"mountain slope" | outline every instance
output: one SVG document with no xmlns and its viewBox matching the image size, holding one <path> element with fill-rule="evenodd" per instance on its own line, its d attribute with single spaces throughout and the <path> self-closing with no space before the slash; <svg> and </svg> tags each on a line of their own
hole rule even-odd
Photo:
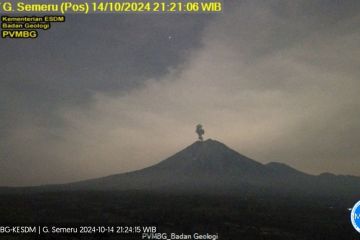
<svg viewBox="0 0 360 240">
<path fill-rule="evenodd" d="M 246 179 L 252 178 L 257 179 L 270 174 L 270 172 L 264 165 L 244 156 L 229 148 L 220 142 L 209 139 L 203 142 L 197 141 L 183 150 L 153 166 L 138 171 L 122 174 L 114 175 L 103 178 L 71 184 L 70 187 L 90 188 L 95 186 L 101 188 L 130 189 L 141 189 L 186 188 L 215 187 L 213 186 L 224 187 L 238 185 Z"/>
<path fill-rule="evenodd" d="M 342 191 L 342 189 L 347 189 L 347 192 L 352 192 L 360 186 L 360 178 L 354 177 L 350 180 L 335 176 L 331 177 L 317 176 L 307 174 L 281 163 L 271 163 L 264 165 L 236 152 L 220 142 L 210 139 L 203 142 L 196 142 L 181 151 L 153 166 L 129 173 L 119 174 L 97 179 L 80 182 L 67 185 L 66 188 L 77 189 L 123 190 L 135 189 L 140 190 L 181 191 L 198 191 L 227 192 L 240 191 L 255 192 L 259 191 L 319 193 L 324 192 L 329 193 Z"/>
<path fill-rule="evenodd" d="M 274 163 L 262 164 L 236 152 L 220 142 L 210 139 L 202 142 L 198 141 L 168 158 L 152 166 L 136 171 L 67 184 L 42 186 L 30 189 L 40 191 L 75 190 L 145 190 L 168 191 L 224 192 L 228 193 L 239 192 L 268 192 L 275 193 L 288 192 L 316 194 L 358 194 L 360 187 L 360 178 L 351 176 L 338 176 L 331 174 L 324 174 L 317 176 L 304 173 L 281 163 Z M 6 191 L 11 191 L 11 189 L 6 188 Z"/>
</svg>

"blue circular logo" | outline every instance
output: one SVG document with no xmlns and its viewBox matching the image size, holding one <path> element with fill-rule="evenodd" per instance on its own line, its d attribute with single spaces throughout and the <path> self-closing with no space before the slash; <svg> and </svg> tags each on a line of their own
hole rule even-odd
<svg viewBox="0 0 360 240">
<path fill-rule="evenodd" d="M 354 228 L 360 233 L 360 201 L 358 201 L 354 206 L 352 209 L 351 214 L 351 221 Z"/>
</svg>

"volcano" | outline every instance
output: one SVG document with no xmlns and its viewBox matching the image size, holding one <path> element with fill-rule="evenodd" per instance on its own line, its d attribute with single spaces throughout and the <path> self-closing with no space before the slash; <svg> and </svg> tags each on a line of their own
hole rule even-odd
<svg viewBox="0 0 360 240">
<path fill-rule="evenodd" d="M 231 149 L 224 144 L 215 140 L 209 139 L 205 141 L 197 141 L 179 152 L 155 165 L 136 171 L 108 176 L 100 178 L 62 185 L 52 186 L 58 188 L 76 190 L 139 190 L 217 192 L 259 191 L 282 192 L 295 192 L 324 193 L 337 194 L 338 192 L 345 193 L 356 193 L 360 186 L 360 178 L 358 177 L 329 174 L 322 174 L 317 176 L 308 174 L 297 170 L 285 164 L 275 162 L 263 164 L 249 158 Z"/>
</svg>

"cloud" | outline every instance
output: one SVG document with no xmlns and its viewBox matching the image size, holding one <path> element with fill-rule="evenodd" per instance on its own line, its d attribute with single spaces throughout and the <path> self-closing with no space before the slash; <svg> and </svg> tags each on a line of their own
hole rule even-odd
<svg viewBox="0 0 360 240">
<path fill-rule="evenodd" d="M 37 126 L 34 119 L 27 120 L 12 136 L 14 144 L 28 146 L 14 154 L 12 159 L 38 158 L 39 167 L 32 163 L 31 167 L 38 176 L 19 178 L 17 183 L 30 179 L 33 183 L 44 182 L 69 181 L 112 174 L 146 167 L 159 161 L 196 140 L 195 127 L 199 121 L 203 124 L 207 137 L 218 139 L 239 151 L 261 162 L 278 161 L 287 163 L 307 172 L 316 173 L 327 171 L 360 175 L 360 167 L 357 163 L 360 151 L 356 144 L 360 139 L 359 123 L 360 111 L 359 81 L 360 33 L 356 28 L 359 18 L 352 15 L 344 15 L 327 25 L 331 16 L 323 15 L 305 17 L 309 13 L 304 10 L 308 3 L 282 5 L 276 0 L 263 5 L 255 1 L 245 1 L 213 19 L 203 32 L 201 45 L 185 56 L 185 61 L 168 70 L 167 74 L 147 79 L 142 86 L 126 91 L 109 94 L 96 90 L 92 96 L 92 104 L 86 108 L 79 106 L 63 106 L 55 112 L 65 123 L 65 127 L 60 129 Z M 52 168 L 56 170 L 50 175 L 44 172 Z M 283 9 L 281 13 L 277 10 L 280 5 Z M 43 164 L 49 167 L 41 169 Z"/>
</svg>

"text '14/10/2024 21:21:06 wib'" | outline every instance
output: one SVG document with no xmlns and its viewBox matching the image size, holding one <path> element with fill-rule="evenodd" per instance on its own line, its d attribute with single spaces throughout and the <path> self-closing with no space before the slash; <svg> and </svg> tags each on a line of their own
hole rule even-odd
<svg viewBox="0 0 360 240">
<path fill-rule="evenodd" d="M 116 2 L 110 1 L 75 2 L 69 1 L 59 3 L 45 4 L 18 2 L 14 4 L 10 2 L 6 2 L 1 5 L 2 11 L 6 13 L 44 13 L 56 14 L 77 13 L 83 14 L 96 13 L 170 13 L 219 13 L 223 11 L 223 1 L 203 1 L 201 0 L 197 1 L 173 1 L 169 2 L 163 1 L 118 1 Z"/>
</svg>

